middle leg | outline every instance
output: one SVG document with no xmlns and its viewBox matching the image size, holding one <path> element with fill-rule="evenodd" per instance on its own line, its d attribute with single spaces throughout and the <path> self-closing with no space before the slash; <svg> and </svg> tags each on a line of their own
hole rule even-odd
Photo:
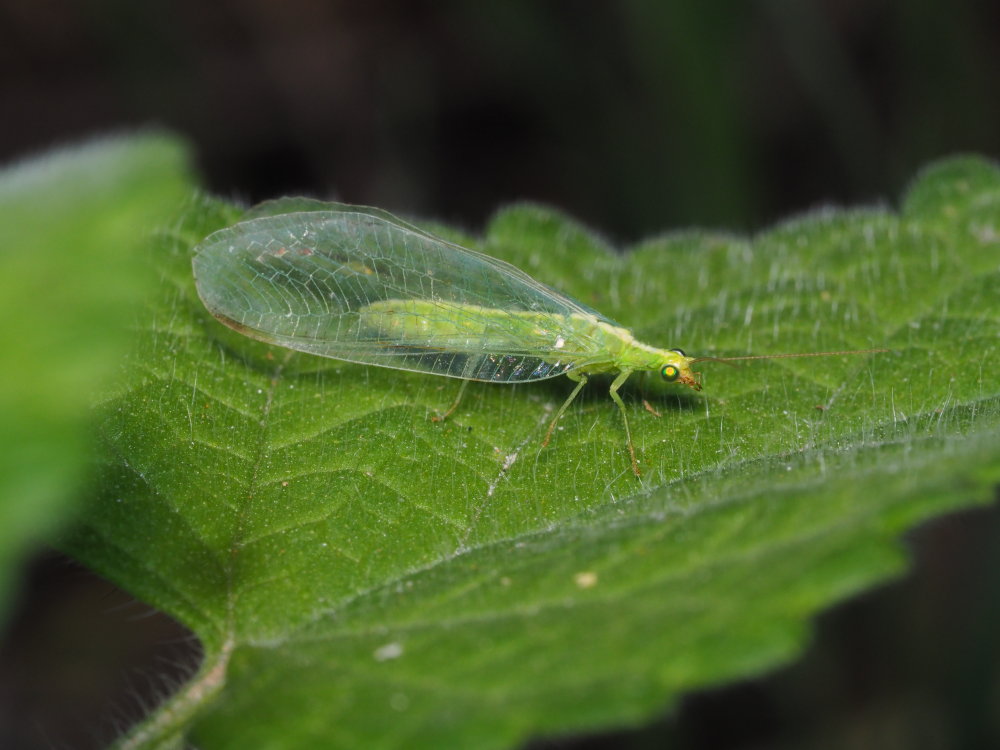
<svg viewBox="0 0 1000 750">
<path fill-rule="evenodd" d="M 541 446 L 543 448 L 547 446 L 550 440 L 556 424 L 569 406 L 577 396 L 580 391 L 588 381 L 588 376 L 582 373 L 576 374 L 571 371 L 566 374 L 568 378 L 577 382 L 577 384 L 565 402 L 563 403 L 550 423 L 544 439 Z"/>
</svg>

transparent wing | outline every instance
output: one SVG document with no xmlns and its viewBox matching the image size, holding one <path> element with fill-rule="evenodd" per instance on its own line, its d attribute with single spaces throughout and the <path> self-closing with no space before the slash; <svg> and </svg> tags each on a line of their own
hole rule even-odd
<svg viewBox="0 0 1000 750">
<path fill-rule="evenodd" d="M 298 212 L 254 218 L 213 233 L 197 247 L 193 263 L 198 292 L 209 311 L 223 322 L 251 337 L 297 350 L 348 361 L 477 380 L 516 382 L 554 377 L 584 363 L 601 359 L 603 347 L 598 322 L 618 326 L 598 313 L 536 281 L 513 266 L 440 239 L 377 209 L 341 205 L 332 210 Z"/>
</svg>

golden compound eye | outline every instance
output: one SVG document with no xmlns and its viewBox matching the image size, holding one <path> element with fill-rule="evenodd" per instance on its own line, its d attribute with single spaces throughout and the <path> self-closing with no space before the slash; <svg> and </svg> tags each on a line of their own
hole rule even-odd
<svg viewBox="0 0 1000 750">
<path fill-rule="evenodd" d="M 661 370 L 661 374 L 664 380 L 668 382 L 673 382 L 677 380 L 680 375 L 680 371 L 677 366 L 667 364 Z"/>
</svg>

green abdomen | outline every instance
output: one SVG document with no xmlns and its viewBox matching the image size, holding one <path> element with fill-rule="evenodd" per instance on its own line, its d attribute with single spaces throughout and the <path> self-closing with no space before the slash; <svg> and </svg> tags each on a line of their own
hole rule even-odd
<svg viewBox="0 0 1000 750">
<path fill-rule="evenodd" d="M 531 353 L 547 359 L 573 359 L 590 358 L 601 350 L 602 333 L 599 322 L 581 317 L 529 311 L 511 311 L 468 305 L 421 300 L 381 300 L 359 309 L 362 327 L 390 343 L 411 346 L 471 352 L 515 353 Z"/>
</svg>

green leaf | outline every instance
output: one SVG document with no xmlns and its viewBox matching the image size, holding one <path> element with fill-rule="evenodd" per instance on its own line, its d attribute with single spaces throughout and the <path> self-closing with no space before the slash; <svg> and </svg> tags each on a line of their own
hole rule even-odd
<svg viewBox="0 0 1000 750">
<path fill-rule="evenodd" d="M 191 248 L 207 233 L 233 220 L 231 208 L 206 202 L 154 248 L 163 292 L 152 301 L 121 390 L 103 409 L 104 474 L 87 517 L 64 546 L 94 569 L 193 628 L 206 648 L 201 673 L 126 738 L 125 746 L 156 747 L 188 737 L 202 747 L 506 747 L 530 736 L 637 723 L 664 709 L 685 690 L 759 673 L 796 656 L 808 634 L 807 619 L 817 610 L 906 569 L 899 534 L 927 517 L 988 500 L 1000 473 L 999 295 L 1000 171 L 979 159 L 943 162 L 919 177 L 898 215 L 886 210 L 820 211 L 787 222 L 751 240 L 708 232 L 684 232 L 647 241 L 622 258 L 577 223 L 544 208 L 516 205 L 498 214 L 481 245 L 626 324 L 643 340 L 704 355 L 759 354 L 887 346 L 891 354 L 752 362 L 736 368 L 705 361 L 702 394 L 636 377 L 623 389 L 644 474 L 640 482 L 630 472 L 620 415 L 598 382 L 567 413 L 549 448 L 538 448 L 548 420 L 572 385 L 560 380 L 516 387 L 474 384 L 449 422 L 428 419 L 451 402 L 458 382 L 316 358 L 254 343 L 214 322 L 196 298 L 190 270 Z"/>
<path fill-rule="evenodd" d="M 88 425 L 95 392 L 109 375 L 119 369 L 138 301 L 149 291 L 150 276 L 137 251 L 146 244 L 148 232 L 171 216 L 191 189 L 183 148 L 174 140 L 156 134 L 123 138 L 107 138 L 49 153 L 0 171 L 0 346 L 4 363 L 0 399 L 4 427 L 0 435 L 0 620 L 4 611 L 14 568 L 22 556 L 46 531 L 66 519 L 90 461 Z"/>
</svg>

